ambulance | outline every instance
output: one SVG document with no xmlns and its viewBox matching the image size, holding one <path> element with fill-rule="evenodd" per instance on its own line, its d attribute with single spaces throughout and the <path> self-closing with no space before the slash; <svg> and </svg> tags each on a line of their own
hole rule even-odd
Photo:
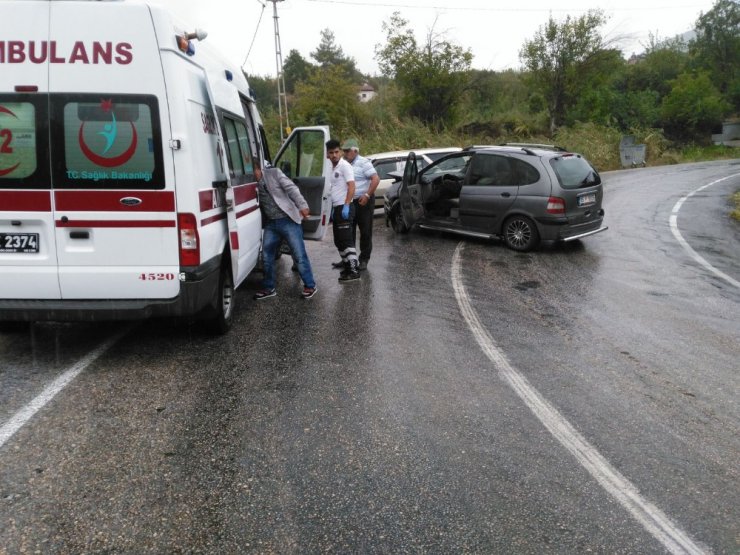
<svg viewBox="0 0 740 555">
<path fill-rule="evenodd" d="M 279 164 L 299 186 L 313 214 L 303 225 L 307 239 L 322 239 L 328 225 L 330 164 L 324 146 L 330 135 L 326 126 L 295 129 L 271 161 L 254 97 L 241 70 L 209 47 L 205 33 L 180 22 L 155 3 L 131 0 L 0 0 L 0 322 L 127 320 L 153 316 L 198 317 L 215 330 L 225 333 L 232 321 L 236 290 L 258 263 L 262 229 L 254 164 Z"/>
</svg>

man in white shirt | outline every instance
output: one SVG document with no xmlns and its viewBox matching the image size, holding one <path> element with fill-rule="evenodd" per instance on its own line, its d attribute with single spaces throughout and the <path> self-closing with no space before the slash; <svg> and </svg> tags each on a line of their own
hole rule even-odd
<svg viewBox="0 0 740 555">
<path fill-rule="evenodd" d="M 333 165 L 330 179 L 331 189 L 333 228 L 334 242 L 340 254 L 344 268 L 339 278 L 339 283 L 347 283 L 360 279 L 359 264 L 353 238 L 353 224 L 355 209 L 353 202 L 355 187 L 354 171 L 349 163 L 343 159 L 339 141 L 332 139 L 326 142 L 327 156 Z"/>
<path fill-rule="evenodd" d="M 351 138 L 346 140 L 342 146 L 345 160 L 349 162 L 353 169 L 355 181 L 355 188 L 353 200 L 355 211 L 353 226 L 353 238 L 357 246 L 357 232 L 359 228 L 359 271 L 366 270 L 371 255 L 373 226 L 375 207 L 375 200 L 374 193 L 380 181 L 377 172 L 369 160 L 359 154 L 359 146 L 356 139 Z M 341 267 L 341 263 L 334 263 L 333 267 Z"/>
</svg>

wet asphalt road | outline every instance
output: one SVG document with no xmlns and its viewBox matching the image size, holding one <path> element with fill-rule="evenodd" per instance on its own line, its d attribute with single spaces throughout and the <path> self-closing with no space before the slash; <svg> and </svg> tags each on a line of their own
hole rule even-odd
<svg viewBox="0 0 740 555">
<path fill-rule="evenodd" d="M 195 326 L 166 321 L 99 325 L 37 324 L 27 333 L 0 333 L 0 427 L 48 383 L 107 338 L 124 330 L 126 334 L 0 447 L 0 553 L 578 553 L 665 553 L 667 548 L 617 501 L 540 422 L 503 378 L 503 371 L 480 349 L 456 298 L 454 286 L 461 285 L 485 330 L 508 361 L 593 447 L 699 548 L 716 553 L 740 552 L 740 413 L 738 406 L 740 355 L 740 289 L 696 262 L 673 235 L 668 220 L 677 201 L 702 185 L 740 172 L 739 161 L 641 169 L 605 174 L 605 207 L 610 230 L 581 242 L 518 255 L 499 244 L 419 231 L 398 237 L 376 217 L 375 252 L 361 283 L 339 285 L 330 264 L 337 257 L 330 238 L 308 245 L 320 290 L 313 300 L 298 299 L 299 281 L 286 259 L 279 264 L 278 298 L 253 302 L 256 276 L 240 289 L 235 327 L 227 337 L 211 337 Z M 708 264 L 740 281 L 740 226 L 727 218 L 729 194 L 740 188 L 740 174 L 693 195 L 681 208 L 677 221 L 682 236 Z M 456 256 L 460 261 L 462 284 L 454 282 Z"/>
</svg>

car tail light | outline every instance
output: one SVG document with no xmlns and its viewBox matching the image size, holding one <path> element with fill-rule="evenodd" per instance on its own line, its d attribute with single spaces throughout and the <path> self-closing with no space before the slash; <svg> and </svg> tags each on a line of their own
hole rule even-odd
<svg viewBox="0 0 740 555">
<path fill-rule="evenodd" d="M 565 200 L 561 198 L 557 197 L 549 197 L 546 212 L 549 214 L 565 215 Z"/>
<path fill-rule="evenodd" d="M 180 244 L 179 250 L 181 266 L 198 266 L 200 263 L 199 237 L 195 215 L 188 213 L 178 213 L 178 228 Z"/>
</svg>

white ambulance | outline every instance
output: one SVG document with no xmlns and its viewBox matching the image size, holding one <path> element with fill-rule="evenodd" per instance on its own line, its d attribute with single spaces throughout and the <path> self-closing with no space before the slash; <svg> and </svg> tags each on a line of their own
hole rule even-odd
<svg viewBox="0 0 740 555">
<path fill-rule="evenodd" d="M 270 161 L 255 102 L 242 72 L 207 47 L 202 32 L 183 26 L 157 5 L 129 0 L 0 0 L 0 322 L 47 320 L 85 321 L 135 319 L 151 316 L 200 316 L 221 332 L 231 325 L 235 290 L 259 261 L 261 220 L 253 168 L 258 161 Z M 305 238 L 321 239 L 326 231 L 330 206 L 325 148 L 329 128 L 319 127 L 294 130 L 274 161 L 297 182 L 313 214 L 304 224 Z"/>
</svg>

